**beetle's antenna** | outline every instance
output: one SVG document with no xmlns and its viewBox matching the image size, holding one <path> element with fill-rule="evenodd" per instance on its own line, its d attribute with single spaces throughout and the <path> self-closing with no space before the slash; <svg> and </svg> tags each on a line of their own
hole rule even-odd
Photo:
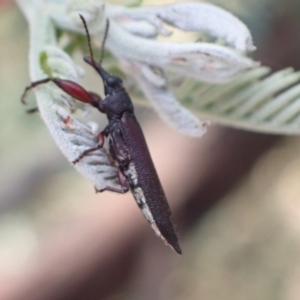
<svg viewBox="0 0 300 300">
<path fill-rule="evenodd" d="M 101 51 L 100 58 L 99 62 L 101 66 L 101 64 L 104 56 L 104 48 L 106 40 L 108 35 L 109 27 L 109 19 L 106 19 L 106 23 L 104 35 L 101 46 Z"/>
<path fill-rule="evenodd" d="M 79 15 L 83 23 L 86 33 L 88 41 L 88 45 L 90 53 L 93 63 L 94 63 L 93 50 L 92 52 L 91 41 L 89 31 L 85 20 L 83 16 L 80 13 Z"/>
</svg>

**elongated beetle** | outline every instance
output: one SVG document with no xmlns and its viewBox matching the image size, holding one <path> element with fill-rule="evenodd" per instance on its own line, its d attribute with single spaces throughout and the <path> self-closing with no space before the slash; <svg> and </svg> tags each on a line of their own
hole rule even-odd
<svg viewBox="0 0 300 300">
<path fill-rule="evenodd" d="M 153 163 L 141 128 L 134 114 L 134 108 L 131 99 L 122 85 L 122 81 L 119 77 L 111 75 L 102 68 L 101 63 L 103 52 L 103 47 L 107 34 L 109 25 L 108 21 L 103 41 L 101 58 L 99 63 L 94 61 L 88 29 L 84 18 L 80 15 L 82 21 L 87 35 L 90 52 L 90 57 L 84 57 L 84 61 L 93 67 L 103 80 L 105 96 L 103 100 L 100 96 L 94 93 L 86 91 L 83 87 L 72 81 L 55 78 L 47 78 L 33 82 L 26 88 L 22 97 L 23 104 L 26 92 L 35 87 L 45 83 L 52 82 L 69 95 L 82 102 L 92 105 L 102 113 L 106 114 L 108 119 L 108 125 L 98 134 L 98 143 L 92 148 L 86 150 L 72 163 L 76 164 L 79 161 L 86 155 L 103 147 L 105 138 L 109 138 L 109 152 L 119 169 L 119 181 L 122 187 L 122 191 L 109 186 L 97 192 L 108 190 L 120 193 L 125 193 L 130 189 L 138 205 L 146 218 L 158 236 L 167 242 L 177 253 L 182 254 L 172 220 L 171 212 L 162 187 Z"/>
</svg>

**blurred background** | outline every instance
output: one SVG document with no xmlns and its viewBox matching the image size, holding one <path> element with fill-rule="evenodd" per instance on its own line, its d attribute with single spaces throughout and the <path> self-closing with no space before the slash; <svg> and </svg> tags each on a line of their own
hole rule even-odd
<svg viewBox="0 0 300 300">
<path fill-rule="evenodd" d="M 19 100 L 24 87 L 29 83 L 28 66 L 28 35 L 27 24 L 14 2 L 1 0 L 0 5 L 0 213 L 0 300 L 103 299 L 108 300 L 147 299 L 260 300 L 300 300 L 300 141 L 298 137 L 285 137 L 241 131 L 213 125 L 201 140 L 183 137 L 162 123 L 151 109 L 137 107 L 137 115 L 143 126 L 149 147 L 173 212 L 183 251 L 183 256 L 177 255 L 158 238 L 154 234 L 144 219 L 130 194 L 118 195 L 108 192 L 96 195 L 93 186 L 72 167 L 58 150 L 38 114 L 28 116 Z M 300 2 L 296 0 L 218 0 L 212 2 L 234 13 L 250 27 L 257 50 L 253 57 L 276 70 L 290 66 L 300 69 Z M 33 96 L 27 100 L 34 106 Z M 103 117 L 98 124 L 106 124 Z M 155 3 L 149 0 L 144 5 Z"/>
</svg>

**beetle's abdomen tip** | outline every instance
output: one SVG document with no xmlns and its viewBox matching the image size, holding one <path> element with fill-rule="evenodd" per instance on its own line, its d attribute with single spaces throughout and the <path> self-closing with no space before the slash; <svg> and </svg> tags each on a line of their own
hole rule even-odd
<svg viewBox="0 0 300 300">
<path fill-rule="evenodd" d="M 178 242 L 174 243 L 168 245 L 176 252 L 180 255 L 182 255 L 182 251 L 180 246 Z"/>
<path fill-rule="evenodd" d="M 174 247 L 174 250 L 180 255 L 182 255 L 182 251 L 179 245 L 179 244 L 175 246 L 177 247 Z"/>
</svg>

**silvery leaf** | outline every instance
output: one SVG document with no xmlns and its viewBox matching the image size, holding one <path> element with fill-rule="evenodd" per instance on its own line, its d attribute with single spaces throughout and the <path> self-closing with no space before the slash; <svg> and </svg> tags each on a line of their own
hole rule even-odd
<svg viewBox="0 0 300 300">
<path fill-rule="evenodd" d="M 224 46 L 206 43 L 180 43 L 164 42 L 147 39 L 130 34 L 122 28 L 116 22 L 111 22 L 110 31 L 107 41 L 107 45 L 112 52 L 117 56 L 121 58 L 138 61 L 145 64 L 152 65 L 176 71 L 182 74 L 199 79 L 206 82 L 222 82 L 230 79 L 235 75 L 244 70 L 257 66 L 257 63 L 237 52 Z"/>
<path fill-rule="evenodd" d="M 169 90 L 165 77 L 162 73 L 154 72 L 149 66 L 130 61 L 125 62 L 126 67 L 133 71 L 134 76 L 143 92 L 156 110 L 165 122 L 178 131 L 186 135 L 196 137 L 201 137 L 206 131 L 206 122 L 203 122 L 197 118 L 177 101 L 174 96 Z"/>
<path fill-rule="evenodd" d="M 249 130 L 268 133 L 285 134 L 294 134 L 299 135 L 300 131 L 300 71 L 296 72 L 291 68 L 284 69 L 272 74 L 270 69 L 266 67 L 259 67 L 254 69 L 246 71 L 231 82 L 217 85 L 209 85 L 204 83 L 200 83 L 192 79 L 186 80 L 177 91 L 182 95 L 177 94 L 178 98 L 190 109 L 201 117 L 206 118 L 214 122 L 226 125 Z M 186 99 L 187 92 L 189 90 L 188 99 Z"/>
<path fill-rule="evenodd" d="M 123 8 L 119 6 L 108 6 L 108 14 L 116 18 L 121 18 L 122 15 L 135 20 L 142 20 L 147 21 L 158 28 L 163 26 L 162 21 L 175 27 L 187 31 L 204 32 L 218 39 L 222 39 L 231 46 L 241 51 L 246 51 L 254 49 L 250 32 L 246 26 L 236 17 L 227 11 L 209 3 L 181 2 L 173 4 L 161 6 L 143 7 L 132 9 Z"/>
<path fill-rule="evenodd" d="M 65 105 L 66 101 L 63 99 L 66 95 L 53 84 L 50 83 L 34 89 L 40 114 L 47 126 L 56 143 L 69 161 L 73 161 L 78 158 L 83 151 L 96 145 L 96 137 L 95 126 L 90 126 L 75 119 L 70 112 L 70 107 Z M 40 65 L 40 57 L 41 53 L 46 53 L 48 66 L 58 77 L 77 81 L 78 74 L 77 73 L 78 69 L 73 63 L 66 53 L 56 46 L 56 43 L 53 25 L 49 18 L 40 8 L 41 2 L 31 0 L 18 0 L 18 4 L 28 18 L 30 30 L 30 70 L 31 80 L 35 81 L 47 77 L 43 72 Z M 121 187 L 117 179 L 118 168 L 112 164 L 105 150 L 101 149 L 93 152 L 86 156 L 75 165 L 76 169 L 92 181 L 98 190 L 103 189 L 108 186 L 121 190 Z"/>
</svg>

